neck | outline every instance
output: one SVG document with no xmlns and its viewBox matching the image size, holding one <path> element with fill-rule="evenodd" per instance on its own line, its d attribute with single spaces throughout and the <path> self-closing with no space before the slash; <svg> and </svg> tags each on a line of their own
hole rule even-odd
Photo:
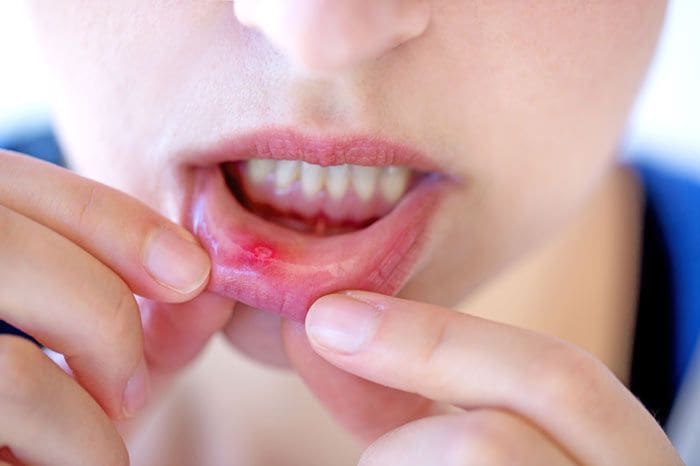
<svg viewBox="0 0 700 466">
<path fill-rule="evenodd" d="M 461 305 L 460 309 L 472 314 L 526 328 L 565 339 L 590 352 L 609 366 L 624 383 L 629 379 L 638 293 L 639 260 L 641 249 L 642 197 L 641 188 L 634 174 L 626 168 L 618 167 L 600 186 L 577 216 L 554 237 Z"/>
</svg>

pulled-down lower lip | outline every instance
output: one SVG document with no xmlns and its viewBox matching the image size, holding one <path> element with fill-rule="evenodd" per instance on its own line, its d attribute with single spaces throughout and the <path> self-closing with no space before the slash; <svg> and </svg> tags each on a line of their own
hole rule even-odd
<svg viewBox="0 0 700 466">
<path fill-rule="evenodd" d="M 404 285 L 420 255 L 429 221 L 447 185 L 445 177 L 436 174 L 425 177 L 407 193 L 390 213 L 363 229 L 333 236 L 319 237 L 292 230 L 265 220 L 248 211 L 234 199 L 218 164 L 196 168 L 187 221 L 190 228 L 210 254 L 213 265 L 209 289 L 255 308 L 276 312 L 291 319 L 303 321 L 310 305 L 325 294 L 348 289 L 360 289 L 393 295 Z M 326 162 L 358 163 L 356 155 L 336 152 L 304 159 L 312 163 Z M 248 157 L 243 157 L 239 152 L 230 154 L 229 160 L 240 160 L 254 156 L 269 158 L 279 154 L 267 152 L 248 152 Z M 379 160 L 379 163 L 401 163 L 393 152 L 390 160 Z M 287 147 L 290 154 L 298 153 L 298 147 Z M 365 164 L 372 161 L 364 154 L 359 154 Z M 295 141 L 309 142 L 295 135 Z"/>
</svg>

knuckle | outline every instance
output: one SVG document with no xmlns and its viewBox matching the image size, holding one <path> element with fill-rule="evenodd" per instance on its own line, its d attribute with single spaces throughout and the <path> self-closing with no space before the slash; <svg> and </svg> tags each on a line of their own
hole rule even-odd
<svg viewBox="0 0 700 466">
<path fill-rule="evenodd" d="M 527 372 L 526 382 L 532 393 L 538 395 L 544 403 L 554 406 L 594 406 L 588 402 L 598 399 L 603 388 L 602 384 L 604 365 L 583 350 L 564 342 L 553 342 L 543 353 L 540 358 L 534 359 Z"/>
<path fill-rule="evenodd" d="M 43 355 L 39 348 L 31 342 L 20 337 L 5 335 L 0 337 L 0 402 L 16 404 L 26 404 L 31 402 L 41 395 L 42 385 L 36 372 L 37 366 L 41 363 L 40 359 Z"/>
<path fill-rule="evenodd" d="M 103 188 L 98 183 L 91 183 L 89 187 L 87 187 L 86 192 L 79 197 L 77 212 L 77 224 L 80 230 L 84 231 L 93 227 L 94 217 L 93 213 L 96 209 L 96 205 L 98 204 L 98 200 L 102 194 Z"/>
<path fill-rule="evenodd" d="M 438 364 L 441 358 L 448 338 L 449 320 L 445 317 L 428 322 L 429 327 L 426 330 L 427 340 L 423 351 L 420 356 L 421 366 L 430 367 Z"/>
<path fill-rule="evenodd" d="M 415 371 L 414 378 L 423 379 L 427 387 L 426 392 L 431 394 L 430 398 L 439 399 L 449 397 L 450 387 L 454 385 L 455 372 L 449 368 L 454 365 L 455 357 L 460 357 L 453 352 L 459 351 L 460 345 L 454 343 L 459 337 L 459 329 L 452 325 L 448 315 L 425 321 L 423 327 L 426 338 L 420 348 L 411 370 Z M 427 379 L 424 374 L 431 374 Z"/>
<path fill-rule="evenodd" d="M 109 297 L 103 302 L 103 311 L 99 313 L 96 333 L 99 339 L 114 348 L 121 348 L 125 345 L 133 346 L 135 338 L 140 335 L 140 321 L 138 307 L 133 295 L 126 285 L 122 283 L 117 283 L 112 291 L 105 294 Z"/>
<path fill-rule="evenodd" d="M 516 463 L 516 457 L 508 431 L 505 427 L 504 416 L 497 415 L 489 411 L 476 411 L 464 416 L 451 433 L 451 438 L 446 447 L 444 464 L 448 466 L 470 466 L 474 465 L 487 466 L 499 466 Z"/>
</svg>

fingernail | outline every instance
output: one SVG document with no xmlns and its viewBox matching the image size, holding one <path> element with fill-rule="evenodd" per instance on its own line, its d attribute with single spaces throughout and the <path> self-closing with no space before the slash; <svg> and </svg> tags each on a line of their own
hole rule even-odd
<svg viewBox="0 0 700 466">
<path fill-rule="evenodd" d="M 306 319 L 307 334 L 315 345 L 337 352 L 347 354 L 357 353 L 371 340 L 377 329 L 382 310 L 379 306 L 360 301 L 347 294 L 335 294 L 323 297 L 316 301 L 310 309 Z"/>
<path fill-rule="evenodd" d="M 144 264 L 150 275 L 160 284 L 184 294 L 190 293 L 200 287 L 207 280 L 210 270 L 210 261 L 208 256 L 200 246 L 188 240 L 175 232 L 168 229 L 161 229 L 152 235 L 147 244 L 144 256 Z"/>
<path fill-rule="evenodd" d="M 149 388 L 149 384 L 148 371 L 144 359 L 142 358 L 134 373 L 127 383 L 126 387 L 123 393 L 123 411 L 125 417 L 130 418 L 137 414 L 146 404 Z"/>
</svg>

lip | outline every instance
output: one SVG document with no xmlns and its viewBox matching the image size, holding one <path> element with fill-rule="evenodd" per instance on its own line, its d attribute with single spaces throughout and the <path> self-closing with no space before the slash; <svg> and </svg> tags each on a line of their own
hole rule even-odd
<svg viewBox="0 0 700 466">
<path fill-rule="evenodd" d="M 349 233 L 325 237 L 312 236 L 285 228 L 262 219 L 241 206 L 230 192 L 219 164 L 253 158 L 294 159 L 327 166 L 344 163 L 367 165 L 403 165 L 415 169 L 428 171 L 435 166 L 423 155 L 409 148 L 374 138 L 362 137 L 336 138 L 314 138 L 289 130 L 264 130 L 227 141 L 210 151 L 197 154 L 193 188 L 186 218 L 187 225 L 208 251 L 213 261 L 209 290 L 255 308 L 274 312 L 302 322 L 311 304 L 323 295 L 349 289 L 359 289 L 394 295 L 407 281 L 426 244 L 426 232 L 437 205 L 450 183 L 447 177 L 434 173 L 425 177 L 405 195 L 392 211 L 366 228 Z"/>
<path fill-rule="evenodd" d="M 354 164 L 372 166 L 404 165 L 419 171 L 438 173 L 447 173 L 446 168 L 439 165 L 419 151 L 406 145 L 388 141 L 374 136 L 356 136 L 315 137 L 287 128 L 272 128 L 246 133 L 220 143 L 211 149 L 188 155 L 188 159 L 197 166 L 204 167 L 227 162 L 233 162 L 255 158 L 261 158 L 277 160 L 299 160 L 318 165 L 325 166 L 345 164 Z"/>
</svg>

